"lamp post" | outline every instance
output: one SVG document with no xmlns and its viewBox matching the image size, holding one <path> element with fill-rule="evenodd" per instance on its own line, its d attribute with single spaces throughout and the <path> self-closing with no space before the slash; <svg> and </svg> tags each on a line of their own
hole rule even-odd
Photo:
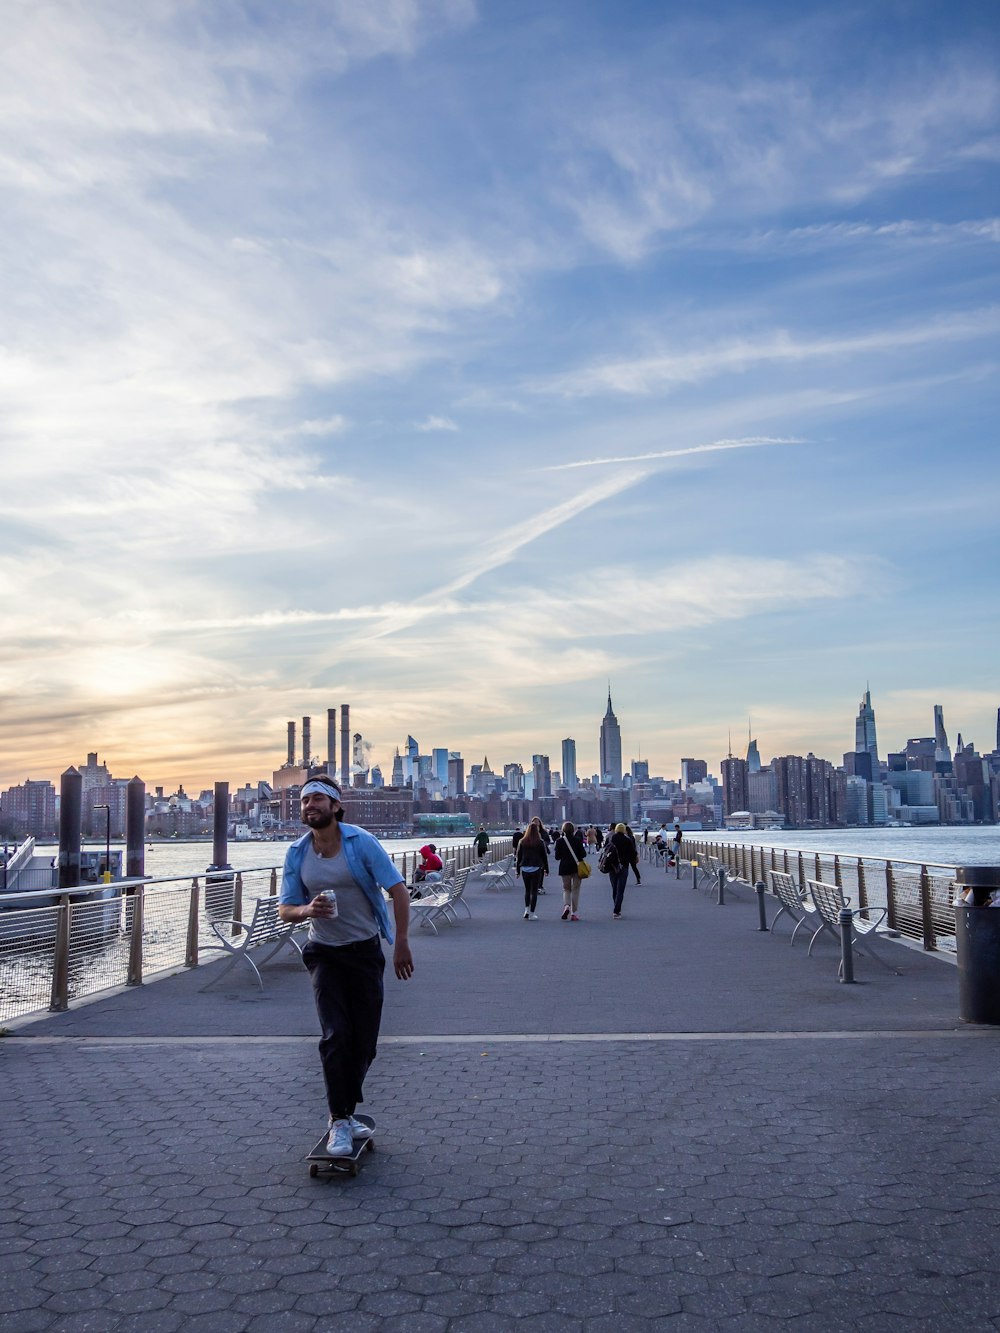
<svg viewBox="0 0 1000 1333">
<path fill-rule="evenodd" d="M 98 804 L 93 807 L 94 810 L 104 810 L 106 815 L 106 854 L 102 879 L 103 883 L 107 884 L 111 883 L 112 879 L 110 857 L 110 838 L 111 816 L 111 808 L 109 804 Z"/>
</svg>

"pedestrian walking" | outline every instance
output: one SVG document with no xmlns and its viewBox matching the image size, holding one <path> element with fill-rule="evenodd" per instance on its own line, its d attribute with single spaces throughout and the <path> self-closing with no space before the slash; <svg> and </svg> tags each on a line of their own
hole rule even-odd
<svg viewBox="0 0 1000 1333">
<path fill-rule="evenodd" d="M 628 838 L 624 824 L 619 823 L 608 836 L 601 854 L 599 869 L 609 875 L 613 901 L 613 920 L 621 920 L 624 895 L 630 866 L 637 871 L 635 846 L 634 841 Z"/>
<path fill-rule="evenodd" d="M 522 879 L 524 890 L 524 919 L 537 920 L 537 899 L 545 875 L 549 873 L 549 862 L 545 844 L 537 825 L 532 820 L 518 844 L 515 865 L 515 873 Z"/>
<path fill-rule="evenodd" d="M 586 837 L 588 852 L 596 851 L 598 845 L 597 834 L 593 825 L 589 825 L 587 830 Z"/>
<path fill-rule="evenodd" d="M 474 840 L 474 845 L 478 860 L 482 861 L 485 857 L 489 849 L 490 841 L 489 836 L 482 824 Z"/>
<path fill-rule="evenodd" d="M 563 908 L 560 919 L 578 921 L 578 915 L 581 883 L 579 864 L 585 857 L 585 846 L 583 836 L 569 820 L 562 825 L 561 832 L 555 843 L 554 852 L 558 865 L 558 872 L 563 882 Z"/>
</svg>

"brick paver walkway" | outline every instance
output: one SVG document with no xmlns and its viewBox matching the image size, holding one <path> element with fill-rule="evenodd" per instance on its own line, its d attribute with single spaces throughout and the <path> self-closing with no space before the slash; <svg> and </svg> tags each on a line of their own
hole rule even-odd
<svg viewBox="0 0 1000 1333">
<path fill-rule="evenodd" d="M 838 986 L 833 947 L 805 948 L 759 932 L 749 897 L 719 909 L 707 897 L 650 870 L 642 887 L 628 889 L 625 921 L 612 923 L 604 877 L 587 882 L 582 923 L 559 922 L 557 895 L 543 897 L 540 922 L 523 922 L 515 895 L 470 894 L 475 919 L 417 939 L 415 980 L 389 985 L 382 1050 L 369 1078 L 369 1108 L 380 1123 L 379 1149 L 356 1180 L 310 1180 L 303 1158 L 325 1121 L 307 977 L 293 960 L 269 967 L 261 998 L 248 971 L 199 996 L 208 973 L 182 975 L 26 1026 L 0 1044 L 4 1115 L 0 1133 L 0 1330 L 114 1333 L 359 1330 L 768 1329 L 985 1329 L 1000 1325 L 1000 1268 L 994 1256 L 1000 1194 L 992 1132 L 997 1106 L 997 1033 L 958 1028 L 954 966 L 899 946 L 900 977 L 858 959 L 858 987 Z"/>
</svg>

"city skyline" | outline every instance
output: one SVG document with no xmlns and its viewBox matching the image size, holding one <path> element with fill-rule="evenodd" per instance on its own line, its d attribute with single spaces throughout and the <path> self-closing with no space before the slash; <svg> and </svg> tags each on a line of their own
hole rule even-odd
<svg viewBox="0 0 1000 1333">
<path fill-rule="evenodd" d="M 385 775 L 407 731 L 473 759 L 560 758 L 563 738 L 576 739 L 578 773 L 598 773 L 599 701 L 612 680 L 624 757 L 673 774 L 687 755 L 722 756 L 749 716 L 766 754 L 843 754 L 865 681 L 877 699 L 880 751 L 925 734 L 934 704 L 983 751 L 993 747 L 1000 631 L 992 554 L 1000 481 L 997 451 L 1000 28 L 990 8 L 964 1 L 846 9 L 832 3 L 539 4 L 489 7 L 470 0 L 301 0 L 279 7 L 40 3 L 9 12 L 1 56 L 6 263 L 0 266 L 0 581 L 6 612 L 0 661 L 0 787 L 59 772 L 98 746 L 116 771 L 193 787 L 270 773 L 288 720 L 347 700 Z"/>
<path fill-rule="evenodd" d="M 392 756 L 378 755 L 362 733 L 355 733 L 351 755 L 352 773 L 358 771 L 362 748 L 372 767 L 380 768 L 385 785 L 409 785 L 418 755 L 429 761 L 428 772 L 448 787 L 449 756 L 460 763 L 457 771 L 465 775 L 482 746 L 480 741 L 474 741 L 470 752 L 433 743 L 422 748 L 419 739 L 407 734 L 405 745 L 395 744 Z M 759 771 L 761 759 L 760 744 L 770 761 L 785 754 L 812 755 L 838 766 L 841 758 L 850 754 L 870 753 L 877 764 L 874 711 L 870 686 L 866 685 L 854 722 L 855 742 L 849 743 L 849 719 L 844 721 L 844 746 L 826 752 L 810 744 L 796 751 L 774 749 L 749 719 L 745 755 L 751 773 Z M 649 759 L 627 754 L 609 690 L 605 713 L 598 723 L 594 752 L 600 755 L 610 721 L 614 736 L 612 747 L 621 762 L 623 780 L 639 762 L 649 775 L 686 785 L 687 767 L 707 765 L 707 772 L 716 778 L 725 773 L 724 763 L 742 754 L 740 745 L 734 757 L 731 731 L 717 757 L 706 747 L 696 747 L 698 758 L 679 758 L 675 769 L 661 768 Z M 334 765 L 338 779 L 343 781 L 344 734 L 331 716 L 336 710 L 328 707 L 326 754 L 309 745 L 313 714 L 287 720 L 285 727 L 285 766 L 296 768 L 304 765 L 306 753 L 311 753 L 312 766 Z M 1000 707 L 994 709 L 992 732 L 982 741 L 948 720 L 948 706 L 935 703 L 923 729 L 917 729 L 885 746 L 885 754 L 902 752 L 907 742 L 920 738 L 938 742 L 950 735 L 963 745 L 973 744 L 979 753 L 1000 752 Z M 531 774 L 533 761 L 545 759 L 548 768 L 554 767 L 553 756 L 560 755 L 562 783 L 567 786 L 566 756 L 572 756 L 575 779 L 578 771 L 579 737 L 564 737 L 548 751 L 533 743 L 530 754 L 506 755 L 490 772 L 499 773 L 512 764 Z M 215 781 L 228 781 L 232 789 L 249 782 L 269 781 L 269 774 L 280 767 L 277 748 L 258 773 L 217 774 L 207 779 L 177 777 L 177 786 L 192 791 L 210 788 Z M 155 771 L 150 775 L 119 764 L 101 746 L 87 751 L 89 763 L 104 755 L 104 766 L 115 769 L 118 782 L 123 780 L 123 768 L 143 778 L 147 787 L 169 787 L 171 781 Z M 27 781 L 54 780 L 68 767 L 79 767 L 78 756 L 52 773 L 37 771 L 6 782 L 0 777 L 0 789 Z M 585 765 L 579 781 L 610 782 L 610 776 L 597 764 L 588 772 Z M 952 744 L 945 738 L 946 753 L 950 762 Z M 939 757 L 944 754 L 940 745 L 936 746 Z"/>
</svg>

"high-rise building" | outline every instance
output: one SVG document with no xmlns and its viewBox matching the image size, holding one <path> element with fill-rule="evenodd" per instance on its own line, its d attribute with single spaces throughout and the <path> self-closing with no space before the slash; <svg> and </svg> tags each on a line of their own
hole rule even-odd
<svg viewBox="0 0 1000 1333">
<path fill-rule="evenodd" d="M 461 796 L 465 794 L 465 773 L 464 760 L 460 752 L 449 752 L 448 769 L 448 789 L 452 796 Z"/>
<path fill-rule="evenodd" d="M 432 761 L 432 772 L 443 789 L 448 789 L 450 795 L 455 795 L 450 790 L 448 779 L 448 765 L 449 753 L 447 748 L 434 748 L 431 755 Z"/>
<path fill-rule="evenodd" d="M 756 739 L 748 735 L 748 747 L 746 759 L 748 774 L 755 774 L 760 772 L 762 768 L 762 764 L 758 748 Z"/>
<path fill-rule="evenodd" d="M 393 787 L 403 787 L 405 783 L 403 760 L 398 747 L 396 747 L 394 755 L 391 783 Z"/>
<path fill-rule="evenodd" d="M 706 780 L 708 773 L 707 762 L 692 758 L 681 758 L 681 786 L 685 788 Z"/>
<path fill-rule="evenodd" d="M 525 773 L 522 765 L 517 763 L 509 763 L 504 765 L 503 775 L 504 779 L 504 790 L 514 797 L 523 798 L 525 791 Z"/>
<path fill-rule="evenodd" d="M 878 777 L 878 751 L 876 735 L 875 714 L 871 702 L 870 690 L 866 688 L 856 721 L 856 730 L 855 753 L 871 755 L 871 766 L 874 776 Z"/>
<path fill-rule="evenodd" d="M 536 754 L 532 756 L 533 799 L 538 800 L 552 795 L 552 785 L 549 755 Z"/>
<path fill-rule="evenodd" d="M 416 776 L 417 760 L 419 753 L 419 746 L 417 741 L 409 734 L 407 738 L 403 763 L 405 781 L 410 782 Z"/>
<path fill-rule="evenodd" d="M 56 830 L 56 792 L 53 783 L 47 779 L 39 780 L 28 779 L 25 783 L 0 793 L 0 822 L 3 826 L 4 836 L 51 836 Z"/>
<path fill-rule="evenodd" d="M 574 739 L 568 738 L 562 741 L 562 778 L 565 785 L 570 792 L 576 792 L 579 787 L 576 764 L 576 744 Z"/>
<path fill-rule="evenodd" d="M 749 810 L 748 768 L 746 760 L 730 755 L 722 760 L 723 800 L 724 815 L 729 816 L 739 811 L 744 812 Z"/>
<path fill-rule="evenodd" d="M 806 761 L 800 756 L 785 756 L 774 759 L 772 767 L 776 776 L 778 804 L 777 808 L 785 817 L 787 823 L 793 827 L 803 827 L 808 821 L 808 792 L 806 774 Z"/>
<path fill-rule="evenodd" d="M 621 786 L 623 774 L 621 733 L 618 721 L 613 710 L 609 686 L 607 709 L 600 728 L 600 760 L 601 782 L 617 787 Z"/>
<path fill-rule="evenodd" d="M 633 785 L 641 783 L 649 783 L 649 762 L 641 760 L 632 760 L 630 767 L 630 772 Z"/>
<path fill-rule="evenodd" d="M 764 768 L 755 773 L 749 771 L 748 765 L 747 783 L 748 789 L 748 810 L 756 814 L 778 811 L 778 798 L 776 777 L 771 768 Z"/>
<path fill-rule="evenodd" d="M 951 753 L 943 718 L 943 706 L 935 704 L 934 709 L 935 739 L 935 765 L 947 765 L 951 763 Z"/>
</svg>

